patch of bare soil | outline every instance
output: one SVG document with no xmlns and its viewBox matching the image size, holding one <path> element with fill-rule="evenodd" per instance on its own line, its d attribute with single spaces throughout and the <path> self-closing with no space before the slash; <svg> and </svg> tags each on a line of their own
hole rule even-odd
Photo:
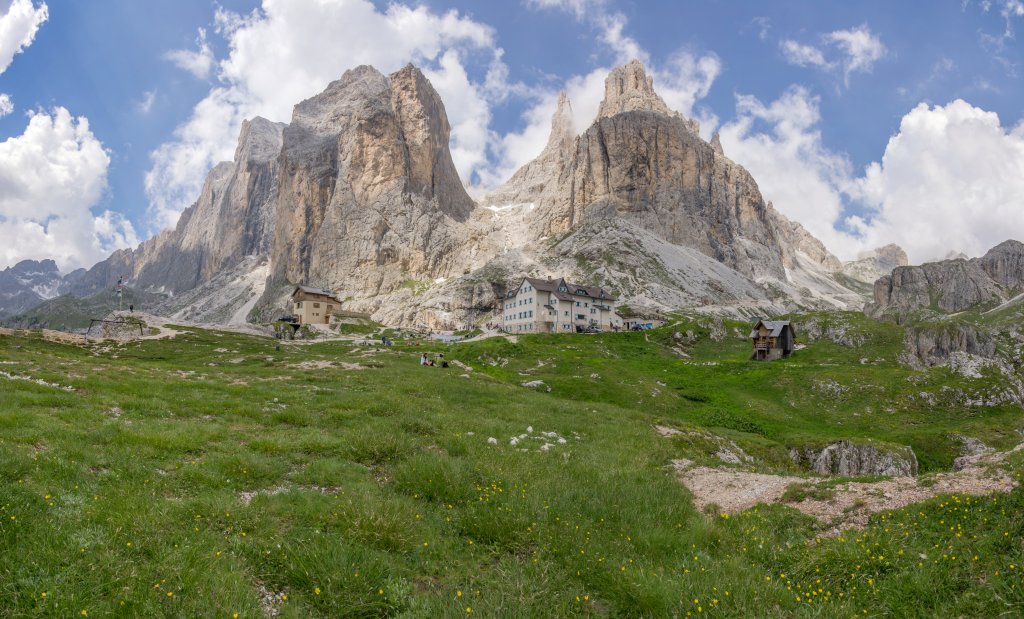
<svg viewBox="0 0 1024 619">
<path fill-rule="evenodd" d="M 289 365 L 290 367 L 301 369 L 311 370 L 333 368 L 335 367 L 347 370 L 361 370 L 370 369 L 371 366 L 362 365 L 357 363 L 337 362 L 326 360 L 311 360 Z"/>
<path fill-rule="evenodd" d="M 691 461 L 683 459 L 671 462 L 680 480 L 692 493 L 695 507 L 702 511 L 710 505 L 715 505 L 724 513 L 737 513 L 761 503 L 778 503 L 785 491 L 791 484 L 808 481 L 802 478 L 748 472 L 736 469 L 721 469 L 702 466 L 694 466 Z"/>
<path fill-rule="evenodd" d="M 788 505 L 817 519 L 830 527 L 821 535 L 835 535 L 845 528 L 864 528 L 872 513 L 897 509 L 943 494 L 978 495 L 1009 491 L 1019 484 L 1001 465 L 1007 454 L 1024 449 L 1022 443 L 1010 452 L 995 452 L 971 456 L 962 470 L 920 478 L 898 477 L 876 482 L 847 482 L 834 486 L 819 494 L 829 494 L 827 499 L 808 497 Z M 821 478 L 805 478 L 748 472 L 737 469 L 720 469 L 694 465 L 691 461 L 683 459 L 671 462 L 678 478 L 692 492 L 695 507 L 701 511 L 713 504 L 723 513 L 737 513 L 760 503 L 779 503 L 788 487 L 793 484 L 803 484 L 811 488 L 822 485 L 826 480 Z"/>
</svg>

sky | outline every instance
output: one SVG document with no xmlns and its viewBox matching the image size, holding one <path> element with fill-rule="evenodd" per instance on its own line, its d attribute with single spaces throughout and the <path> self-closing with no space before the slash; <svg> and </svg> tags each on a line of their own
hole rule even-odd
<svg viewBox="0 0 1024 619">
<path fill-rule="evenodd" d="M 389 73 L 411 62 L 420 67 L 440 93 L 450 118 L 452 156 L 467 188 L 476 195 L 498 185 L 542 150 L 560 90 L 569 93 L 577 133 L 594 120 L 608 70 L 636 58 L 643 60 L 668 106 L 699 121 L 706 140 L 718 132 L 726 155 L 751 171 L 765 198 L 787 217 L 801 223 L 843 260 L 892 242 L 903 246 L 914 264 L 960 252 L 975 256 L 1008 238 L 1024 238 L 1024 0 L 935 0 L 928 2 L 798 0 L 768 3 L 722 0 L 510 0 L 506 1 L 242 0 L 0 0 L 0 269 L 24 259 L 54 258 L 64 272 L 87 266 L 176 224 L 181 211 L 195 201 L 210 167 L 233 156 L 241 121 L 257 115 L 287 123 L 294 104 L 316 94 L 349 69 L 365 63 Z"/>
</svg>

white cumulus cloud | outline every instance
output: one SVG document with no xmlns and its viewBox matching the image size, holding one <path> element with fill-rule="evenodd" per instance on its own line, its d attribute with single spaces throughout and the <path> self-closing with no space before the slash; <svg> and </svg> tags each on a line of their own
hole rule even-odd
<svg viewBox="0 0 1024 619">
<path fill-rule="evenodd" d="M 8 115 L 12 113 L 14 109 L 13 100 L 9 95 L 4 93 L 0 93 L 0 118 Z"/>
<path fill-rule="evenodd" d="M 767 105 L 750 95 L 737 95 L 737 117 L 720 128 L 720 138 L 725 154 L 745 167 L 753 176 L 766 200 L 771 200 L 781 213 L 803 225 L 832 250 L 847 255 L 859 247 L 857 241 L 835 229 L 842 220 L 845 207 L 843 193 L 852 182 L 852 166 L 844 156 L 830 151 L 824 146 L 818 126 L 820 120 L 819 99 L 803 87 L 793 86 L 786 90 L 779 99 Z M 756 129 L 764 124 L 770 128 L 766 132 Z"/>
<path fill-rule="evenodd" d="M 173 50 L 164 55 L 167 59 L 180 68 L 190 73 L 199 79 L 205 79 L 209 77 L 214 64 L 214 55 L 207 41 L 207 34 L 205 28 L 199 28 L 196 43 L 197 49 L 193 50 L 183 49 Z"/>
<path fill-rule="evenodd" d="M 934 108 L 922 103 L 903 116 L 898 132 L 890 139 L 881 158 L 857 174 L 844 154 L 829 150 L 821 140 L 819 101 L 804 88 L 794 86 L 768 105 L 751 96 L 737 96 L 737 118 L 721 127 L 721 140 L 727 155 L 751 171 L 766 199 L 771 200 L 784 215 L 799 222 L 843 259 L 851 259 L 861 251 L 890 243 L 902 245 L 914 263 L 941 258 L 954 249 L 974 256 L 1009 238 L 1024 239 L 1024 121 L 1012 128 L 1003 127 L 997 115 L 959 100 Z"/>
<path fill-rule="evenodd" d="M 811 45 L 802 44 L 792 40 L 784 40 L 780 42 L 780 47 L 788 63 L 800 66 L 814 66 L 827 67 L 831 64 L 825 59 L 824 53 L 819 49 Z"/>
<path fill-rule="evenodd" d="M 788 39 L 780 41 L 780 50 L 788 63 L 804 67 L 816 67 L 826 71 L 840 72 L 847 87 L 852 73 L 870 73 L 874 65 L 886 56 L 888 50 L 879 37 L 865 24 L 854 28 L 826 33 L 820 36 L 821 47 Z"/>
<path fill-rule="evenodd" d="M 0 248 L 0 263 L 9 264 L 28 258 L 54 258 L 63 270 L 84 266 L 89 266 L 115 249 L 138 242 L 130 223 L 119 215 L 108 211 L 96 217 L 90 209 L 98 203 L 107 186 L 106 181 L 110 158 L 100 142 L 91 132 L 87 118 L 73 118 L 66 108 L 59 107 L 50 112 L 33 112 L 23 133 L 0 142 L 0 235 L 5 241 Z"/>
<path fill-rule="evenodd" d="M 887 50 L 879 37 L 872 33 L 866 24 L 853 29 L 835 31 L 825 35 L 824 39 L 839 48 L 844 56 L 841 62 L 843 68 L 844 78 L 848 82 L 851 73 L 859 72 L 870 73 L 874 64 L 884 57 Z"/>
<path fill-rule="evenodd" d="M 4 14 L 0 16 L 0 74 L 6 71 L 15 56 L 31 44 L 40 25 L 48 19 L 48 6 L 44 3 L 35 6 L 31 0 L 13 0 L 9 4 Z"/>
<path fill-rule="evenodd" d="M 946 105 L 930 107 L 923 102 L 903 117 L 898 133 L 891 138 L 880 162 L 872 163 L 858 182 L 859 196 L 870 209 L 867 216 L 851 218 L 850 223 L 869 246 L 894 241 L 902 245 L 914 260 L 937 259 L 953 249 L 977 256 L 1008 238 L 1024 240 L 1024 121 L 1013 128 L 1003 127 L 998 116 L 961 100 L 956 100 Z"/>
</svg>

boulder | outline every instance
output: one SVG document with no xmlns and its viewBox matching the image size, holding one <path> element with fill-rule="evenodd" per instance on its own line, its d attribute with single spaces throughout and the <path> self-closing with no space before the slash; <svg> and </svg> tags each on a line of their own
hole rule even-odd
<svg viewBox="0 0 1024 619">
<path fill-rule="evenodd" d="M 789 453 L 795 464 L 804 466 L 817 474 L 827 476 L 852 476 L 871 475 L 894 476 L 913 476 L 917 474 L 918 466 L 916 456 L 910 447 L 887 445 L 875 442 L 855 443 L 847 439 L 828 445 L 823 448 L 792 448 Z"/>
</svg>

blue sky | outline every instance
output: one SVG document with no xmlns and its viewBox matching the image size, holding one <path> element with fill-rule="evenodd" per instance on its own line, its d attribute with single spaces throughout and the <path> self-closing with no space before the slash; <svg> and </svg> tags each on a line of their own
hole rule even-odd
<svg viewBox="0 0 1024 619">
<path fill-rule="evenodd" d="M 1024 7 L 1019 0 L 941 0 L 923 3 L 813 1 L 766 3 L 716 1 L 666 2 L 579 0 L 376 2 L 361 0 L 167 1 L 0 0 L 0 114 L 0 177 L 0 269 L 24 258 L 55 257 L 63 269 L 88 265 L 116 248 L 134 243 L 171 224 L 196 195 L 210 165 L 231 155 L 240 119 L 257 114 L 287 122 L 291 105 L 316 93 L 347 69 L 365 62 L 390 72 L 411 61 L 424 68 L 446 102 L 453 127 L 453 155 L 465 181 L 478 193 L 494 186 L 541 149 L 558 90 L 568 89 L 580 132 L 592 118 L 606 70 L 639 55 L 669 105 L 701 121 L 705 137 L 720 130 L 727 155 L 747 167 L 780 212 L 802 223 L 844 259 L 887 242 L 899 242 L 917 262 L 955 250 L 975 255 L 1009 236 L 1024 237 L 1024 59 L 1018 31 L 1024 29 Z"/>
</svg>

